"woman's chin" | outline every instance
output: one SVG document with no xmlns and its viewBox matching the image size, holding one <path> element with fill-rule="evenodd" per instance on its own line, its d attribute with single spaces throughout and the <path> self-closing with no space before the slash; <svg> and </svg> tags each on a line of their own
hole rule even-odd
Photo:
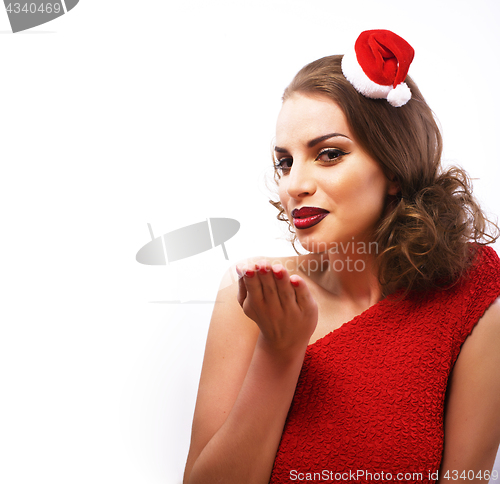
<svg viewBox="0 0 500 484">
<path fill-rule="evenodd" d="M 312 239 L 309 237 L 296 237 L 302 247 L 307 251 L 311 253 L 314 253 L 318 254 L 323 253 L 329 250 L 335 243 L 331 241 L 325 241 L 316 239 Z"/>
</svg>

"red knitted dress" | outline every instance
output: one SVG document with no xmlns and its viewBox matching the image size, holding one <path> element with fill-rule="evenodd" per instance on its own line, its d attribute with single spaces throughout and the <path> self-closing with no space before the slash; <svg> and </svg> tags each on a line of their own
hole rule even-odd
<svg viewBox="0 0 500 484">
<path fill-rule="evenodd" d="M 476 263 L 460 281 L 450 289 L 429 293 L 424 298 L 394 302 L 393 298 L 386 298 L 334 331 L 308 346 L 273 468 L 270 484 L 297 482 L 406 482 L 434 482 L 441 462 L 444 436 L 443 425 L 444 402 L 448 379 L 463 343 L 490 304 L 500 295 L 500 261 L 493 249 L 487 247 L 480 250 Z"/>
</svg>

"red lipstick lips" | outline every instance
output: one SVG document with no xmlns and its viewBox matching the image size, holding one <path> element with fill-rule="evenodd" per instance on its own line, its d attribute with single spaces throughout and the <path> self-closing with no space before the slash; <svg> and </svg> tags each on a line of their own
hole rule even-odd
<svg viewBox="0 0 500 484">
<path fill-rule="evenodd" d="M 329 212 L 323 209 L 314 207 L 303 207 L 299 209 L 294 209 L 291 214 L 293 219 L 294 226 L 298 229 L 306 229 L 311 227 L 317 224 L 327 216 Z"/>
</svg>

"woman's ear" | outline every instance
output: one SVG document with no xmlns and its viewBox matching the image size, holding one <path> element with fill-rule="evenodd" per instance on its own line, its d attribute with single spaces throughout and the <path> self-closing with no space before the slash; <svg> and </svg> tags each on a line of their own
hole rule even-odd
<svg viewBox="0 0 500 484">
<path fill-rule="evenodd" d="M 389 195 L 396 196 L 401 190 L 400 184 L 396 177 L 396 175 L 390 172 L 388 176 L 389 183 L 388 184 L 388 189 L 387 194 Z"/>
</svg>

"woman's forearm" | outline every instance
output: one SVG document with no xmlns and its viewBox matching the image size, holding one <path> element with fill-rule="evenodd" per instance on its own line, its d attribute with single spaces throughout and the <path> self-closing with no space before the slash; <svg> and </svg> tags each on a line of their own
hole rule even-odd
<svg viewBox="0 0 500 484">
<path fill-rule="evenodd" d="M 191 469 L 189 475 L 185 475 L 185 484 L 236 483 L 243 484 L 247 483 L 258 484 L 268 483 L 285 422 L 301 369 L 307 344 L 295 349 L 280 352 L 268 346 L 261 334 L 258 339 L 249 369 L 237 398 L 231 411 L 224 423 L 203 449 Z"/>
</svg>

